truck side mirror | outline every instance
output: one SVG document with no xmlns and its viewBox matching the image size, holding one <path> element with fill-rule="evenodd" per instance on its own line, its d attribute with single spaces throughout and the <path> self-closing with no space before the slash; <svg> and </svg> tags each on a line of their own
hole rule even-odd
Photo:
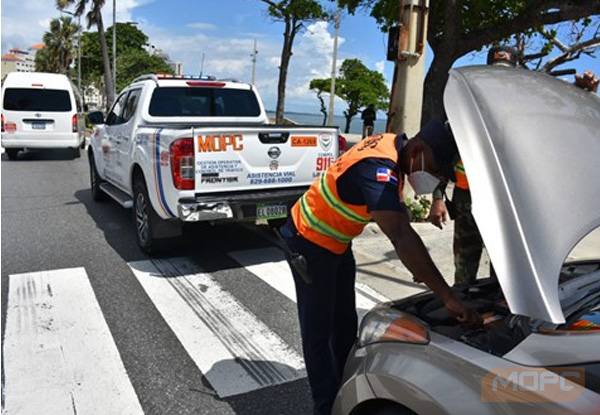
<svg viewBox="0 0 600 415">
<path fill-rule="evenodd" d="M 103 115 L 104 114 L 100 111 L 95 111 L 88 113 L 87 117 L 92 124 L 96 125 L 103 124 L 105 123 Z"/>
</svg>

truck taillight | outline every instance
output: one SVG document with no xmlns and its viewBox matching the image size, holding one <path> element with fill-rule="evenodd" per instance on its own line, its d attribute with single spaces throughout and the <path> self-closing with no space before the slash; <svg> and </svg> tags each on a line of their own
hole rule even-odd
<svg viewBox="0 0 600 415">
<path fill-rule="evenodd" d="M 172 175 L 175 188 L 182 190 L 193 190 L 195 186 L 195 171 L 194 167 L 195 163 L 194 156 L 194 146 L 192 138 L 183 138 L 173 142 L 170 147 L 170 158 Z"/>
<path fill-rule="evenodd" d="M 1 114 L 1 132 L 5 132 L 5 129 L 4 118 L 3 114 Z"/>
<path fill-rule="evenodd" d="M 339 135 L 338 138 L 338 142 L 339 154 L 341 155 L 345 152 L 347 151 L 348 147 L 347 141 L 345 137 L 341 135 Z"/>
<path fill-rule="evenodd" d="M 72 132 L 74 133 L 78 132 L 78 116 L 76 113 L 72 118 Z"/>
</svg>

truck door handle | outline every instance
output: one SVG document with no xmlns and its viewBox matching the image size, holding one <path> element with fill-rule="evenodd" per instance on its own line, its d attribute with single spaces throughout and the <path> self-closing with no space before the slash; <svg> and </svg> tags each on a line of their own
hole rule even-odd
<svg viewBox="0 0 600 415">
<path fill-rule="evenodd" d="M 270 144 L 283 143 L 287 142 L 289 136 L 289 132 L 259 132 L 258 136 L 260 141 L 265 144 Z"/>
</svg>

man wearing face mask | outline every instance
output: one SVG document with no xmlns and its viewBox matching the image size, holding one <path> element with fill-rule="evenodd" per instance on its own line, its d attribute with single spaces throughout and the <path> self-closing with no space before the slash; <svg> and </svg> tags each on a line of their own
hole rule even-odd
<svg viewBox="0 0 600 415">
<path fill-rule="evenodd" d="M 304 356 L 315 407 L 315 414 L 329 414 L 340 383 L 344 365 L 357 333 L 357 320 L 354 288 L 356 268 L 351 245 L 352 239 L 360 234 L 367 223 L 374 220 L 392 243 L 398 256 L 413 275 L 415 280 L 426 284 L 444 303 L 449 313 L 464 325 L 475 326 L 482 323 L 478 313 L 457 299 L 433 262 L 420 238 L 411 226 L 402 194 L 404 176 L 408 174 L 408 180 L 415 191 L 422 194 L 431 193 L 440 181 L 438 177 L 452 171 L 452 158 L 457 152 L 455 143 L 441 123 L 433 122 L 426 125 L 415 138 L 407 141 L 405 135 L 385 134 L 368 137 L 343 154 L 310 188 L 293 207 L 287 222 L 281 229 L 287 258 L 294 276 Z"/>
</svg>

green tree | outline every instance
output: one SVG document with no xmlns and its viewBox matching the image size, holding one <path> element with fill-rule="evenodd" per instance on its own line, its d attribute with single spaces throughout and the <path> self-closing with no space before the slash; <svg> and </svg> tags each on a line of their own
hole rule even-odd
<svg viewBox="0 0 600 415">
<path fill-rule="evenodd" d="M 318 99 L 320 103 L 320 111 L 323 115 L 323 120 L 322 125 L 325 126 L 327 122 L 328 114 L 327 107 L 326 107 L 324 99 L 322 95 L 324 93 L 330 93 L 331 87 L 331 79 L 312 79 L 309 84 L 310 89 L 315 91 Z"/>
<path fill-rule="evenodd" d="M 297 34 L 305 28 L 305 24 L 313 22 L 317 20 L 328 19 L 329 15 L 317 1 L 313 0 L 283 0 L 279 1 L 271 0 L 259 0 L 268 5 L 268 13 L 272 20 L 279 22 L 283 22 L 285 26 L 284 33 L 284 38 L 279 69 L 278 94 L 276 110 L 276 123 L 281 124 L 284 118 L 285 90 L 287 79 L 289 65 L 292 54 L 293 43 Z"/>
<path fill-rule="evenodd" d="M 88 5 L 90 6 L 90 11 L 86 14 L 88 28 L 96 26 L 98 31 L 101 47 L 101 54 L 102 58 L 105 95 L 107 99 L 107 108 L 111 106 L 115 99 L 114 92 L 114 80 L 112 76 L 105 31 L 101 12 L 106 0 L 56 0 L 56 5 L 59 9 L 63 10 L 75 4 L 75 15 L 79 17 L 83 15 Z"/>
<path fill-rule="evenodd" d="M 346 123 L 344 130 L 345 134 L 349 132 L 351 122 L 353 117 L 357 115 L 361 109 L 366 107 L 372 103 L 377 111 L 387 109 L 389 102 L 389 90 L 385 82 L 383 75 L 379 72 L 370 70 L 358 59 L 347 59 L 343 61 L 340 70 L 340 77 L 336 79 L 336 95 L 343 99 L 347 103 L 348 107 L 344 112 Z"/>
<path fill-rule="evenodd" d="M 148 42 L 148 37 L 133 25 L 122 23 L 117 23 L 117 58 L 116 62 L 117 82 L 117 91 L 121 90 L 131 82 L 137 76 L 147 73 L 166 73 L 173 74 L 172 70 L 164 60 L 158 56 L 150 54 L 146 49 Z M 82 76 L 84 85 L 101 85 L 100 78 L 103 73 L 103 63 L 101 57 L 101 44 L 98 32 L 86 32 L 81 36 L 82 50 Z M 108 48 L 112 49 L 112 38 L 107 41 Z M 107 31 L 111 31 L 113 27 L 109 27 Z"/>
<path fill-rule="evenodd" d="M 65 74 L 67 73 L 75 54 L 75 45 L 76 35 L 79 29 L 78 25 L 74 23 L 70 17 L 61 17 L 50 20 L 49 30 L 43 36 L 43 41 L 45 46 L 36 56 L 36 70 L 43 72 L 60 73 Z"/>
<path fill-rule="evenodd" d="M 566 21 L 577 21 L 597 14 L 600 9 L 600 0 L 573 0 L 569 1 L 547 0 L 534 0 L 530 1 L 516 0 L 431 0 L 430 5 L 427 41 L 435 55 L 426 76 L 424 90 L 423 121 L 433 118 L 443 119 L 443 93 L 448 76 L 448 72 L 452 65 L 458 58 L 491 44 L 505 40 L 512 35 L 521 33 Z M 399 13 L 399 0 L 340 0 L 341 5 L 346 7 L 352 14 L 359 8 L 367 8 L 385 32 L 396 23 Z"/>
</svg>

